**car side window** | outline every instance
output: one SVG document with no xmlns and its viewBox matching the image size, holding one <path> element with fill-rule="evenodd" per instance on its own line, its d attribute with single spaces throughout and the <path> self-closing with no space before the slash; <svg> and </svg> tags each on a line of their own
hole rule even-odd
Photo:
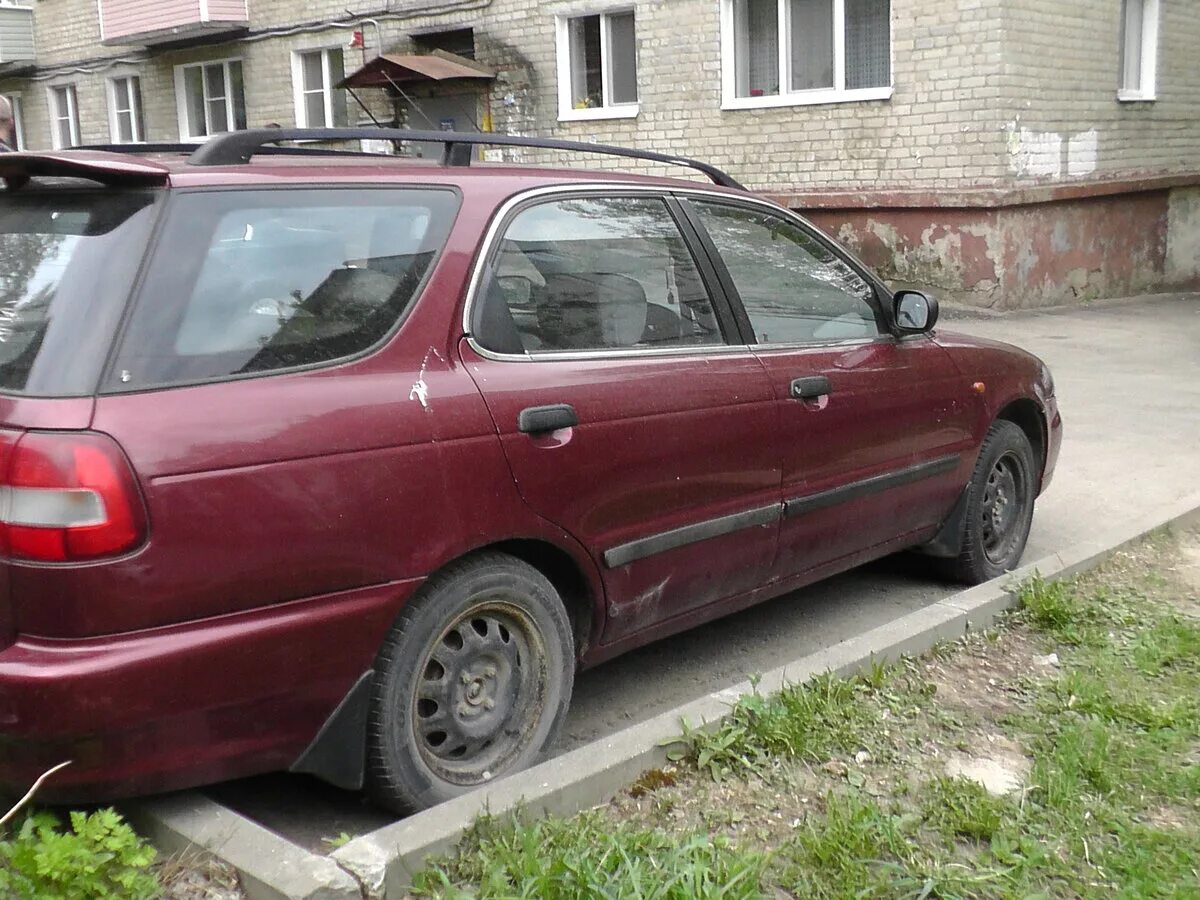
<svg viewBox="0 0 1200 900">
<path fill-rule="evenodd" d="M 368 350 L 390 332 L 413 301 L 452 225 L 459 201 L 453 191 L 412 189 L 347 191 L 321 189 L 301 191 L 217 191 L 179 195 L 121 345 L 112 391 L 254 374 L 333 362 Z"/>
<path fill-rule="evenodd" d="M 712 301 L 665 201 L 659 198 L 579 197 L 542 203 L 522 210 L 509 222 L 490 261 L 476 308 L 473 330 L 476 341 L 486 349 L 509 354 L 705 346 L 725 343 Z"/>
<path fill-rule="evenodd" d="M 705 201 L 690 202 L 724 262 L 751 323 L 757 344 L 822 342 L 876 337 L 880 332 L 871 299 L 874 293 L 871 285 L 813 235 L 783 217 L 755 209 Z"/>
</svg>

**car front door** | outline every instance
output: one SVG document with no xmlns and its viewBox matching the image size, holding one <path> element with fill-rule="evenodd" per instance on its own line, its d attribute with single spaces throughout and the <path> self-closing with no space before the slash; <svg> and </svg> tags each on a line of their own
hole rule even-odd
<svg viewBox="0 0 1200 900">
<path fill-rule="evenodd" d="M 606 643 L 758 587 L 768 575 L 775 554 L 779 515 L 779 459 L 775 447 L 776 405 L 762 365 L 750 350 L 726 339 L 739 333 L 730 313 L 708 289 L 713 277 L 704 256 L 689 249 L 674 201 L 652 194 L 623 195 L 584 193 L 550 195 L 518 204 L 505 214 L 477 280 L 460 355 L 488 405 L 521 495 L 537 513 L 570 533 L 590 550 L 602 574 L 607 603 Z"/>
<path fill-rule="evenodd" d="M 784 514 L 774 576 L 785 578 L 826 566 L 832 570 L 932 533 L 952 507 L 973 465 L 970 420 L 960 376 L 946 353 L 924 334 L 902 339 L 889 334 L 878 288 L 825 238 L 797 218 L 760 204 L 692 199 L 685 206 L 708 245 L 747 339 L 768 371 L 778 404 Z"/>
</svg>

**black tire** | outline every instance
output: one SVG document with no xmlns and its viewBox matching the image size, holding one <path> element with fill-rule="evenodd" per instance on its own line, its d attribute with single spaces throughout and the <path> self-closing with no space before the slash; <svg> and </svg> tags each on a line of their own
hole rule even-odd
<svg viewBox="0 0 1200 900">
<path fill-rule="evenodd" d="M 943 561 L 944 570 L 949 577 L 971 584 L 985 582 L 1017 567 L 1028 539 L 1036 495 L 1037 469 L 1034 453 L 1028 438 L 1020 427 L 1008 420 L 997 420 L 992 425 L 984 439 L 968 490 L 967 504 L 959 556 Z"/>
<path fill-rule="evenodd" d="M 503 553 L 481 553 L 452 565 L 431 579 L 401 613 L 378 653 L 372 685 L 367 734 L 367 790 L 374 801 L 398 813 L 407 814 L 432 806 L 532 764 L 557 737 L 570 701 L 575 667 L 573 638 L 567 613 L 553 585 L 534 567 Z"/>
</svg>

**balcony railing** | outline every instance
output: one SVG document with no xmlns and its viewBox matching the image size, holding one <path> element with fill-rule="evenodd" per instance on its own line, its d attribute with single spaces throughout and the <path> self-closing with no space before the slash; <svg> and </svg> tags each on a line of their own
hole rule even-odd
<svg viewBox="0 0 1200 900">
<path fill-rule="evenodd" d="M 248 13 L 246 0 L 99 0 L 102 41 L 107 44 L 130 44 L 146 46 L 195 43 L 214 39 L 248 28 Z"/>
<path fill-rule="evenodd" d="M 13 64 L 32 63 L 35 57 L 32 7 L 12 6 L 0 6 L 0 67 L 7 69 Z"/>
</svg>

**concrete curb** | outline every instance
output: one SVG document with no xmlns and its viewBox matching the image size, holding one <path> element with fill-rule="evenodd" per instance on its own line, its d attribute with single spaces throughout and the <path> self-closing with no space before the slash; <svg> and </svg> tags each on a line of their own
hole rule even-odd
<svg viewBox="0 0 1200 900">
<path fill-rule="evenodd" d="M 360 900 L 363 893 L 357 881 L 330 858 L 314 854 L 288 841 L 254 822 L 195 792 L 188 792 L 123 805 L 123 812 L 136 829 L 164 852 L 173 853 L 199 848 L 236 867 L 247 896 L 252 900 Z"/>
<path fill-rule="evenodd" d="M 1180 499 L 1167 510 L 1128 523 L 1105 534 L 1043 558 L 988 583 L 966 590 L 847 640 L 764 674 L 756 686 L 747 681 L 711 694 L 468 794 L 353 840 L 330 856 L 360 881 L 367 898 L 401 897 L 428 857 L 449 852 L 478 816 L 523 810 L 532 815 L 553 814 L 567 816 L 605 802 L 643 772 L 666 763 L 665 746 L 681 733 L 680 721 L 714 727 L 723 720 L 739 696 L 752 692 L 769 693 L 821 673 L 850 674 L 879 659 L 888 661 L 925 652 L 940 642 L 961 638 L 967 631 L 985 628 L 1016 602 L 1019 585 L 1036 574 L 1047 580 L 1058 580 L 1089 570 L 1125 546 L 1162 527 L 1200 521 L 1200 493 Z"/>
</svg>

